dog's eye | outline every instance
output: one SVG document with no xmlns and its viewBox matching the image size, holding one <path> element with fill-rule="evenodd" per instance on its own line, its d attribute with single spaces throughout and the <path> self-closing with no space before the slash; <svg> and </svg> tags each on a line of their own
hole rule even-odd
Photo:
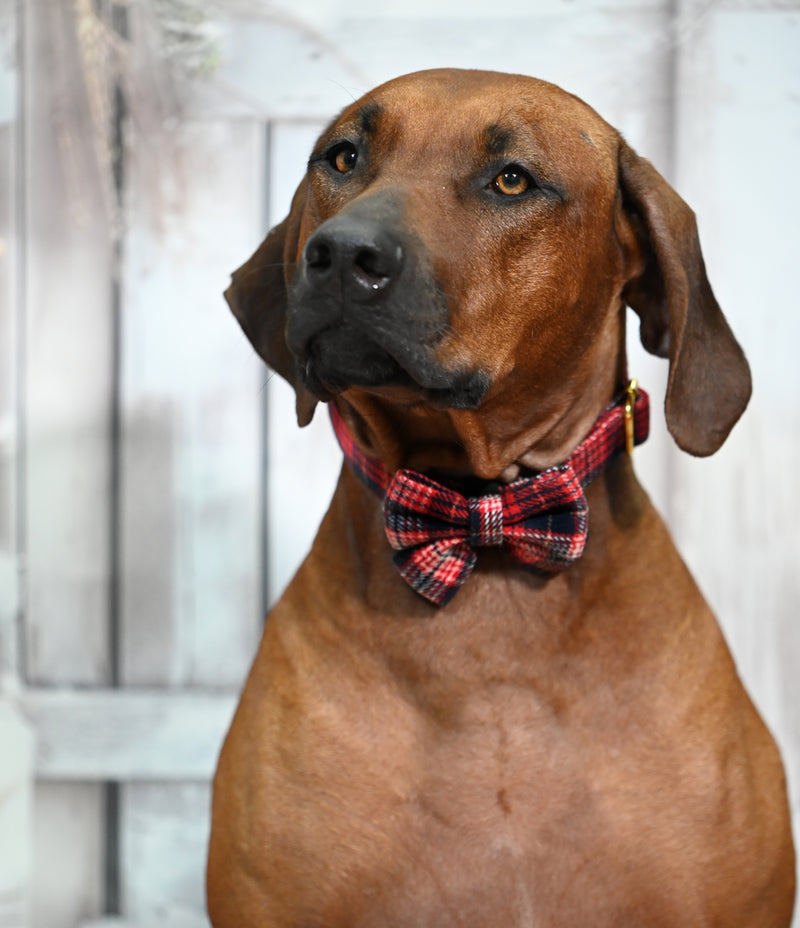
<svg viewBox="0 0 800 928">
<path fill-rule="evenodd" d="M 354 145 L 349 142 L 341 142 L 330 149 L 326 156 L 328 161 L 334 169 L 340 173 L 345 174 L 350 173 L 355 167 L 358 157 L 358 153 Z"/>
<path fill-rule="evenodd" d="M 509 165 L 500 172 L 492 181 L 490 186 L 497 192 L 505 196 L 516 196 L 521 194 L 528 190 L 531 184 L 530 176 L 520 167 L 516 165 Z"/>
</svg>

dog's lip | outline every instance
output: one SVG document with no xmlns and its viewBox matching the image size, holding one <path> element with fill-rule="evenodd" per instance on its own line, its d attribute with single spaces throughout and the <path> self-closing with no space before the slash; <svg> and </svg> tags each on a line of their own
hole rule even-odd
<svg viewBox="0 0 800 928">
<path fill-rule="evenodd" d="M 318 399 L 324 402 L 328 402 L 334 399 L 337 395 L 343 391 L 344 387 L 334 387 L 324 384 L 322 380 L 317 376 L 312 359 L 309 357 L 304 361 L 297 360 L 297 367 L 300 374 L 300 378 L 307 389 Z"/>
<path fill-rule="evenodd" d="M 364 335 L 376 348 L 380 349 L 396 367 L 388 381 L 372 383 L 353 377 L 344 377 L 341 382 L 332 381 L 320 374 L 314 354 L 314 345 L 327 334 L 338 327 L 334 324 L 322 329 L 307 341 L 301 354 L 293 352 L 306 387 L 322 401 L 328 401 L 352 386 L 378 393 L 398 388 L 411 391 L 435 408 L 475 409 L 479 406 L 490 386 L 490 376 L 478 368 L 453 371 L 442 367 L 430 348 L 409 343 L 401 343 L 389 349 L 372 337 Z"/>
</svg>

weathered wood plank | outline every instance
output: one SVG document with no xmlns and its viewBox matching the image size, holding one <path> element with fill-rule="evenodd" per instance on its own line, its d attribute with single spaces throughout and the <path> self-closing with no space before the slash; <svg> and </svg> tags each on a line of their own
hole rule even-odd
<svg viewBox="0 0 800 928">
<path fill-rule="evenodd" d="M 122 855 L 126 862 L 122 891 L 126 901 L 126 916 L 137 924 L 192 927 L 209 924 L 204 914 L 205 884 L 205 867 L 209 829 L 210 788 L 207 784 L 146 783 L 129 785 L 126 789 L 122 813 L 123 836 Z"/>
<path fill-rule="evenodd" d="M 350 4 L 346 9 L 320 1 L 299 5 L 283 0 L 263 8 L 235 9 L 207 26 L 206 61 L 219 63 L 207 80 L 184 84 L 178 89 L 186 111 L 280 119 L 308 116 L 327 119 L 351 101 L 389 77 L 417 69 L 450 66 L 530 73 L 561 84 L 592 101 L 612 118 L 647 96 L 650 105 L 640 108 L 639 119 L 665 131 L 656 117 L 664 102 L 657 71 L 671 41 L 666 29 L 668 5 L 661 0 L 616 0 L 606 3 L 593 0 L 581 4 L 579 16 L 571 5 L 552 0 L 535 4 L 520 2 L 498 17 L 484 5 L 447 0 L 432 4 Z M 516 41 L 508 41 L 511 20 Z"/>
<path fill-rule="evenodd" d="M 750 407 L 721 452 L 706 463 L 683 458 L 676 476 L 676 533 L 686 557 L 722 622 L 741 672 L 755 700 L 778 738 L 789 772 L 797 832 L 800 819 L 800 633 L 796 619 L 800 585 L 797 563 L 800 498 L 794 465 L 800 454 L 800 366 L 797 361 L 800 325 L 796 309 L 797 217 L 800 213 L 800 187 L 793 181 L 800 158 L 800 107 L 796 104 L 800 77 L 800 11 L 755 10 L 741 3 L 739 11 L 706 11 L 680 52 L 678 176 L 697 212 L 709 274 L 721 304 L 750 361 L 755 387 Z M 682 15 L 691 18 L 698 5 L 686 3 Z"/>
<path fill-rule="evenodd" d="M 184 124 L 172 131 L 171 147 L 159 162 L 160 190 L 149 182 L 162 139 L 131 134 L 130 145 L 122 363 L 122 680 L 130 685 L 175 684 L 238 685 L 249 665 L 259 633 L 261 616 L 260 541 L 262 371 L 222 297 L 231 272 L 257 243 L 263 224 L 263 128 L 252 122 Z"/>
<path fill-rule="evenodd" d="M 50 683 L 101 683 L 109 679 L 108 623 L 109 541 L 109 429 L 112 395 L 111 239 L 106 196 L 106 165 L 97 162 L 96 125 L 92 120 L 72 7 L 53 0 L 33 0 L 22 7 L 26 10 L 24 61 L 25 101 L 26 222 L 24 246 L 26 262 L 24 357 L 26 420 L 25 534 L 27 542 L 28 598 L 28 674 L 32 680 Z"/>
<path fill-rule="evenodd" d="M 37 731 L 36 772 L 40 779 L 81 781 L 176 780 L 208 781 L 213 773 L 219 748 L 234 711 L 236 700 L 234 694 L 187 691 L 110 690 L 96 689 L 79 691 L 31 690 L 22 695 L 22 708 Z"/>
<path fill-rule="evenodd" d="M 22 499 L 26 573 L 26 674 L 29 681 L 92 685 L 110 679 L 109 628 L 110 452 L 109 429 L 112 396 L 111 225 L 107 195 L 110 179 L 104 158 L 97 110 L 93 114 L 86 79 L 88 61 L 78 40 L 73 6 L 50 0 L 34 0 L 16 7 L 24 14 L 22 58 L 24 89 L 24 229 L 20 230 L 24 257 L 24 355 L 19 359 L 23 375 L 25 469 Z M 33 928 L 69 928 L 103 911 L 104 789 L 98 784 L 37 784 L 34 800 Z"/>
<path fill-rule="evenodd" d="M 18 302 L 19 231 L 17 225 L 19 203 L 17 189 L 19 125 L 16 44 L 18 33 L 17 6 L 0 2 L 0 862 L 0 925 L 29 925 L 33 858 L 32 796 L 33 792 L 33 731 L 19 713 L 14 699 L 21 672 L 18 661 L 19 559 L 17 522 L 18 478 Z"/>
<path fill-rule="evenodd" d="M 33 918 L 31 928 L 73 928 L 86 920 L 97 917 L 103 913 L 104 897 L 102 860 L 104 851 L 104 815 L 102 787 L 88 784 L 40 783 L 36 786 L 34 806 L 35 829 L 34 848 Z"/>
<path fill-rule="evenodd" d="M 0 694 L 0 810 L 0 926 L 23 926 L 30 924 L 33 856 L 33 732 L 12 703 Z"/>
<path fill-rule="evenodd" d="M 207 916 L 202 912 L 195 909 L 171 908 L 166 912 L 162 912 L 157 916 L 149 915 L 145 920 L 131 919 L 126 917 L 108 916 L 98 919 L 93 919 L 81 923 L 77 928 L 209 928 L 209 922 Z"/>
<path fill-rule="evenodd" d="M 18 452 L 18 308 L 19 232 L 17 228 L 17 211 L 19 207 L 16 182 L 18 174 L 17 149 L 19 130 L 17 68 L 14 52 L 17 35 L 16 5 L 5 3 L 0 5 L 0 677 L 18 675 L 17 617 L 19 605 L 18 575 L 19 571 L 17 526 L 18 482 L 17 468 Z"/>
<path fill-rule="evenodd" d="M 208 918 L 201 912 L 194 909 L 190 910 L 182 909 L 172 909 L 156 917 L 150 916 L 143 920 L 112 916 L 82 922 L 77 928 L 210 928 Z"/>
<path fill-rule="evenodd" d="M 128 107 L 134 115 L 128 138 L 122 356 L 122 450 L 121 679 L 125 685 L 239 686 L 253 657 L 262 623 L 263 371 L 222 297 L 231 273 L 255 247 L 264 231 L 265 129 L 255 120 L 186 120 L 173 108 L 166 127 L 153 117 L 169 87 L 147 79 L 146 25 L 131 7 L 133 51 L 140 80 L 128 86 Z M 137 705 L 129 719 L 119 774 L 126 780 L 121 791 L 120 852 L 124 866 L 119 878 L 126 917 L 142 924 L 203 925 L 203 879 L 209 816 L 208 784 L 235 700 L 186 692 L 180 707 L 156 697 L 150 706 Z M 158 783 L 134 783 L 143 776 Z"/>
</svg>

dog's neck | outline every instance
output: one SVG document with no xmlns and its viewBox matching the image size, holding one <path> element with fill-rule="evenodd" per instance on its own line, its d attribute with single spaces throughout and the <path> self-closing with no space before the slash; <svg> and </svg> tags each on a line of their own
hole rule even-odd
<svg viewBox="0 0 800 928">
<path fill-rule="evenodd" d="M 628 381 L 625 345 L 625 316 L 623 310 L 609 316 L 608 331 L 588 353 L 566 367 L 557 380 L 525 367 L 491 375 L 492 385 L 477 409 L 458 409 L 436 406 L 417 390 L 407 387 L 350 387 L 334 400 L 355 440 L 365 452 L 379 459 L 390 473 L 405 467 L 423 473 L 434 471 L 458 478 L 476 478 L 488 481 L 513 482 L 523 469 L 540 471 L 563 462 L 589 432 L 600 413 L 624 389 Z"/>
<path fill-rule="evenodd" d="M 563 463 L 573 469 L 584 487 L 602 471 L 623 447 L 632 455 L 634 445 L 644 441 L 649 433 L 649 397 L 633 379 L 596 420 L 590 431 Z M 384 494 L 392 482 L 392 472 L 386 468 L 381 458 L 374 457 L 360 445 L 336 404 L 331 404 L 330 415 L 336 436 L 346 458 L 365 483 L 380 495 Z M 487 483 L 471 473 L 449 472 L 438 464 L 426 472 L 429 477 L 442 480 L 451 487 L 472 496 L 482 496 L 481 486 Z M 546 468 L 530 468 L 514 461 L 497 480 L 488 481 L 490 485 L 517 482 L 520 477 L 529 477 Z M 414 473 L 413 469 L 405 468 L 405 473 Z"/>
<path fill-rule="evenodd" d="M 526 472 L 541 471 L 564 462 L 589 432 L 604 408 L 623 392 L 627 381 L 618 378 L 614 384 L 610 382 L 601 390 L 583 392 L 584 399 L 565 408 L 561 394 L 537 402 L 535 419 L 528 423 L 518 416 L 513 422 L 502 416 L 503 400 L 494 404 L 490 401 L 477 410 L 440 410 L 420 401 L 418 396 L 401 388 L 378 391 L 347 390 L 335 404 L 350 434 L 363 452 L 379 461 L 388 473 L 404 468 L 457 481 L 485 481 L 510 483 Z"/>
</svg>

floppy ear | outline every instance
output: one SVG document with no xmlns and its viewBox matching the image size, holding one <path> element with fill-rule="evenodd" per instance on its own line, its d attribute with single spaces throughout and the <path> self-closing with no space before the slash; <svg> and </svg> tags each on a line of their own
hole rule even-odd
<svg viewBox="0 0 800 928">
<path fill-rule="evenodd" d="M 294 357 L 286 344 L 285 331 L 287 307 L 287 285 L 296 257 L 301 216 L 306 194 L 306 181 L 303 181 L 295 194 L 290 212 L 285 220 L 273 228 L 250 259 L 232 274 L 232 280 L 224 296 L 248 339 L 262 359 L 294 387 L 296 395 L 296 409 L 299 426 L 304 426 L 310 423 L 317 401 L 304 387 L 299 378 Z"/>
<path fill-rule="evenodd" d="M 645 158 L 641 158 L 622 140 L 619 164 L 623 208 L 633 225 L 643 261 L 642 270 L 625 286 L 623 297 L 639 316 L 641 342 L 649 352 L 670 360 L 665 406 L 667 425 L 679 447 L 695 455 L 706 456 L 718 450 L 747 405 L 751 391 L 750 369 L 742 350 L 731 331 L 714 296 L 706 274 L 693 212 Z"/>
</svg>

